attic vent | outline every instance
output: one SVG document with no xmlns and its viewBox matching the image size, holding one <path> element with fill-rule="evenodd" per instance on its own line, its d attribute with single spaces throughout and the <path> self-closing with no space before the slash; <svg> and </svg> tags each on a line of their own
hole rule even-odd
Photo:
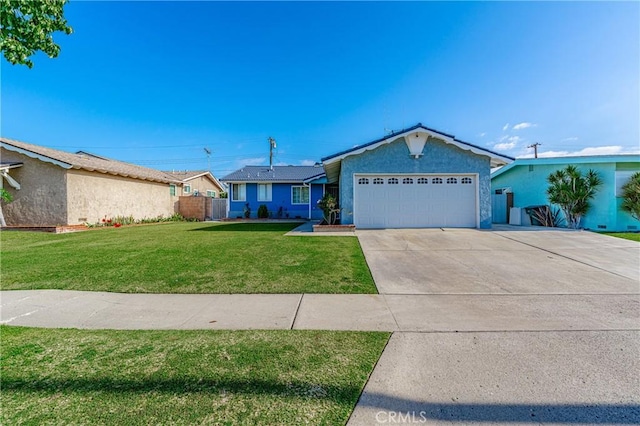
<svg viewBox="0 0 640 426">
<path fill-rule="evenodd" d="M 633 225 L 628 225 L 627 228 L 629 230 L 637 230 L 638 228 L 637 226 Z"/>
<path fill-rule="evenodd" d="M 605 229 L 608 227 L 605 225 L 597 225 L 597 228 L 600 229 Z"/>
</svg>

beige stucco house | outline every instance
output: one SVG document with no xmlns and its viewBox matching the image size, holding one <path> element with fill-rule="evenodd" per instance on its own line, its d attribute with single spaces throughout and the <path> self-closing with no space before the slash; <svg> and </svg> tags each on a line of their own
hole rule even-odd
<svg viewBox="0 0 640 426">
<path fill-rule="evenodd" d="M 225 192 L 224 186 L 208 171 L 172 171 L 165 173 L 181 183 L 181 186 L 174 183 L 170 184 L 170 190 L 172 194 L 186 196 L 206 196 L 215 198 L 219 198 L 221 193 Z"/>
<path fill-rule="evenodd" d="M 192 173 L 193 176 L 182 176 L 90 154 L 85 152 L 71 153 L 0 137 L 0 170 L 2 186 L 13 196 L 13 202 L 3 205 L 2 209 L 8 226 L 48 226 L 96 223 L 105 217 L 132 216 L 136 219 L 170 216 L 179 211 L 179 196 L 186 195 L 185 188 L 193 195 L 193 189 L 198 189 L 200 194 L 206 196 L 206 191 L 215 190 L 217 196 L 224 188 L 209 172 Z"/>
</svg>

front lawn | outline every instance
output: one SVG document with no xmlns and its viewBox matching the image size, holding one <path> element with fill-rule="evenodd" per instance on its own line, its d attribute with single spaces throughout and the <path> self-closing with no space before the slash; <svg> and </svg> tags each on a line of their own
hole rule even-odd
<svg viewBox="0 0 640 426">
<path fill-rule="evenodd" d="M 365 384 L 389 337 L 389 333 L 367 332 L 273 331 L 101 331 L 41 329 L 1 326 L 2 341 L 1 366 L 2 390 L 0 397 L 2 408 L 2 424 L 226 424 L 345 424 Z"/>
<path fill-rule="evenodd" d="M 196 223 L 173 223 L 166 224 L 118 228 L 108 228 L 68 234 L 52 234 L 32 232 L 1 232 L 2 289 L 58 289 L 145 293 L 377 293 L 376 288 L 356 237 L 284 237 L 285 233 L 298 225 L 290 223 L 236 223 L 218 224 Z"/>
<path fill-rule="evenodd" d="M 604 234 L 615 237 L 620 238 L 626 239 L 628 240 L 640 242 L 640 233 L 622 232 L 619 232 L 615 233 L 604 233 Z"/>
</svg>

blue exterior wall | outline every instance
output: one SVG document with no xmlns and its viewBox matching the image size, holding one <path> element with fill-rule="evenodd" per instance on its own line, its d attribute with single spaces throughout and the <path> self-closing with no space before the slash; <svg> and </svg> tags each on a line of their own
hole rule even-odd
<svg viewBox="0 0 640 426">
<path fill-rule="evenodd" d="M 479 189 L 479 227 L 486 229 L 491 228 L 490 169 L 490 157 L 482 156 L 435 139 L 428 139 L 423 150 L 423 156 L 417 159 L 411 157 L 404 138 L 400 138 L 388 144 L 384 144 L 373 150 L 358 155 L 348 156 L 342 160 L 339 182 L 340 190 L 341 224 L 353 224 L 353 174 L 362 173 L 477 173 Z"/>
<path fill-rule="evenodd" d="M 286 213 L 288 213 L 290 218 L 301 217 L 299 218 L 307 219 L 309 215 L 309 208 L 308 204 L 300 205 L 294 205 L 291 203 L 292 199 L 292 186 L 302 186 L 302 184 L 282 183 L 272 183 L 272 197 L 270 202 L 257 201 L 257 183 L 246 183 L 246 201 L 231 201 L 231 195 L 230 193 L 229 212 L 229 218 L 244 217 L 244 207 L 248 202 L 251 210 L 251 218 L 257 218 L 257 212 L 260 205 L 266 205 L 273 218 L 278 218 L 278 212 L 280 207 L 284 208 L 282 218 L 286 218 Z M 311 184 L 311 211 L 312 219 L 322 219 L 322 211 L 317 206 L 317 202 L 323 195 L 323 184 Z"/>
<path fill-rule="evenodd" d="M 549 203 L 546 193 L 548 187 L 547 178 L 553 172 L 565 168 L 568 163 L 574 165 L 585 174 L 590 168 L 597 172 L 603 183 L 599 190 L 591 202 L 591 209 L 582 219 L 580 227 L 597 231 L 626 231 L 635 226 L 640 229 L 640 223 L 628 214 L 619 209 L 623 199 L 615 195 L 616 186 L 615 177 L 616 170 L 640 171 L 640 163 L 617 163 L 613 162 L 591 163 L 582 163 L 571 161 L 564 164 L 544 164 L 544 159 L 540 159 L 539 163 L 531 165 L 531 170 L 529 164 L 517 165 L 492 179 L 492 190 L 510 187 L 513 193 L 515 207 L 526 207 L 532 205 L 548 205 Z"/>
</svg>

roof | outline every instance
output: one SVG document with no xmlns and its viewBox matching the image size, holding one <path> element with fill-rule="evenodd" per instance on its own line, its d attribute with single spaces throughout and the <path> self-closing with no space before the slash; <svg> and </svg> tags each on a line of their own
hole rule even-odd
<svg viewBox="0 0 640 426">
<path fill-rule="evenodd" d="M 270 168 L 269 166 L 246 166 L 233 172 L 220 180 L 227 182 L 266 182 L 301 183 L 324 177 L 325 173 L 321 166 L 274 166 Z"/>
<path fill-rule="evenodd" d="M 387 144 L 412 133 L 426 133 L 429 137 L 441 140 L 446 143 L 454 145 L 462 149 L 470 151 L 476 154 L 490 157 L 491 161 L 491 167 L 495 167 L 513 162 L 514 158 L 498 153 L 458 139 L 452 135 L 430 128 L 419 123 L 411 127 L 395 132 L 365 144 L 354 147 L 323 158 L 322 159 L 329 181 L 333 181 L 337 180 L 340 170 L 341 160 L 352 155 L 357 155 L 369 150 L 372 150 L 383 144 Z"/>
<path fill-rule="evenodd" d="M 539 165 L 559 165 L 582 164 L 611 163 L 640 163 L 640 154 L 620 154 L 616 155 L 603 155 L 563 157 L 526 158 L 518 158 L 513 162 L 492 172 L 491 178 L 496 177 L 518 166 Z"/>
<path fill-rule="evenodd" d="M 211 180 L 222 190 L 226 189 L 221 182 L 209 171 L 201 171 L 179 171 L 163 172 L 175 179 L 185 183 L 196 178 L 204 176 L 208 177 Z"/>
<path fill-rule="evenodd" d="M 76 169 L 127 177 L 141 180 L 168 183 L 179 182 L 178 180 L 162 171 L 115 160 L 100 157 L 82 152 L 80 153 L 71 153 L 22 142 L 5 138 L 0 138 L 0 146 L 10 151 L 15 152 L 34 158 L 57 165 L 66 169 Z"/>
</svg>

